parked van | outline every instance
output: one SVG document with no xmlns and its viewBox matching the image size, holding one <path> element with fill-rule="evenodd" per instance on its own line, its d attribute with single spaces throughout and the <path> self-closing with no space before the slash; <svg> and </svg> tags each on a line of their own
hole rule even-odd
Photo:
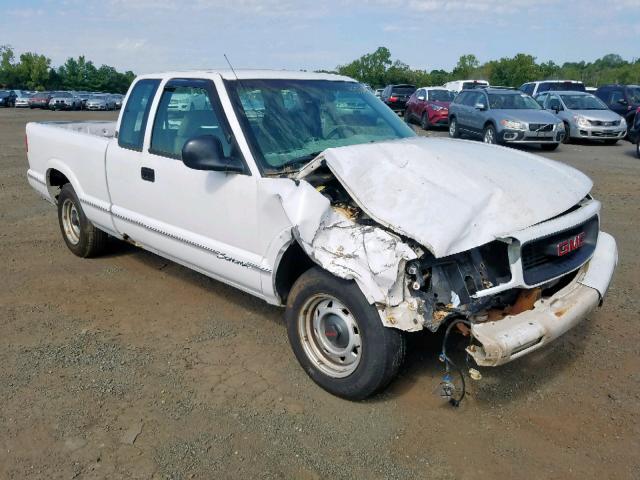
<svg viewBox="0 0 640 480">
<path fill-rule="evenodd" d="M 535 98 L 536 95 L 546 91 L 576 91 L 585 92 L 586 89 L 583 83 L 584 82 L 571 80 L 547 80 L 543 81 L 537 81 L 525 83 L 519 87 L 521 91 L 530 95 Z"/>
</svg>

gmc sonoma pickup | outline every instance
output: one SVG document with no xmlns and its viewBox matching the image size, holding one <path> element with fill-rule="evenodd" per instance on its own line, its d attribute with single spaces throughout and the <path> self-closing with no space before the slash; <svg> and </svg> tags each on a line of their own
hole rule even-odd
<svg viewBox="0 0 640 480">
<path fill-rule="evenodd" d="M 600 203 L 589 194 L 593 184 L 584 174 L 563 164 L 517 150 L 460 140 L 419 138 L 389 108 L 353 80 L 336 75 L 263 71 L 203 71 L 143 75 L 132 84 L 117 122 L 53 122 L 27 124 L 28 183 L 57 208 L 62 236 L 71 252 L 84 258 L 100 254 L 109 236 L 122 239 L 277 305 L 284 305 L 289 342 L 301 366 L 316 383 L 333 394 L 354 400 L 366 397 L 384 388 L 398 372 L 405 350 L 405 333 L 453 327 L 468 338 L 467 353 L 480 366 L 498 366 L 539 349 L 571 328 L 602 302 L 617 262 L 616 242 L 600 229 Z"/>
</svg>

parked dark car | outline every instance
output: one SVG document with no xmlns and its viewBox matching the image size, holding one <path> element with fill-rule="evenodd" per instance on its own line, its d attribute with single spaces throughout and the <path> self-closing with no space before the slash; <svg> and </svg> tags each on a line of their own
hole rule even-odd
<svg viewBox="0 0 640 480">
<path fill-rule="evenodd" d="M 630 129 L 635 117 L 637 108 L 640 107 L 640 85 L 622 85 L 616 84 L 614 85 L 605 85 L 598 88 L 595 94 L 600 99 L 612 110 L 626 119 L 628 131 Z"/>
<path fill-rule="evenodd" d="M 30 98 L 29 103 L 29 107 L 32 109 L 36 108 L 47 109 L 49 108 L 49 103 L 52 96 L 52 92 L 37 92 Z"/>
<path fill-rule="evenodd" d="M 394 112 L 404 112 L 406 108 L 406 104 L 411 95 L 416 91 L 416 87 L 414 85 L 402 84 L 390 85 L 386 86 L 381 96 L 381 100 L 391 108 Z"/>
<path fill-rule="evenodd" d="M 449 106 L 455 97 L 455 93 L 444 88 L 440 87 L 426 87 L 420 88 L 412 94 L 407 103 L 407 107 L 405 111 L 405 121 L 409 123 L 413 121 L 420 122 L 421 127 L 426 130 L 434 126 L 448 126 L 448 118 Z"/>
<path fill-rule="evenodd" d="M 635 113 L 635 117 L 633 123 L 629 128 L 628 137 L 629 141 L 636 144 L 636 152 L 638 157 L 640 158 L 640 107 L 638 107 Z"/>
<path fill-rule="evenodd" d="M 0 90 L 0 106 L 7 107 L 15 107 L 15 104 L 17 96 L 13 90 Z"/>
</svg>

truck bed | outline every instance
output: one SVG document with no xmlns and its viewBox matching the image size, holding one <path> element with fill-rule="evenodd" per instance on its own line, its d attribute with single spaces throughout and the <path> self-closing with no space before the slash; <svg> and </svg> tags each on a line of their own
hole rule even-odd
<svg viewBox="0 0 640 480">
<path fill-rule="evenodd" d="M 108 231 L 113 228 L 110 213 L 110 199 L 106 179 L 106 153 L 110 143 L 115 140 L 116 122 L 94 121 L 84 122 L 29 122 L 26 127 L 29 165 L 28 178 L 31 185 L 46 199 L 53 203 L 56 201 L 47 185 L 52 183 L 50 179 L 53 171 L 56 175 L 64 175 L 72 185 L 83 206 L 86 215 L 92 222 Z"/>
</svg>

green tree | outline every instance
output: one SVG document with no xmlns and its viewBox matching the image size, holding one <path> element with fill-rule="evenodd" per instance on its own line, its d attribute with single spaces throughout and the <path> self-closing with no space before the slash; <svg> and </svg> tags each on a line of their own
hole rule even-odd
<svg viewBox="0 0 640 480">
<path fill-rule="evenodd" d="M 50 59 L 42 55 L 29 52 L 20 55 L 20 61 L 15 67 L 16 75 L 19 80 L 16 82 L 18 87 L 34 90 L 43 90 L 48 80 L 50 65 Z"/>
</svg>

